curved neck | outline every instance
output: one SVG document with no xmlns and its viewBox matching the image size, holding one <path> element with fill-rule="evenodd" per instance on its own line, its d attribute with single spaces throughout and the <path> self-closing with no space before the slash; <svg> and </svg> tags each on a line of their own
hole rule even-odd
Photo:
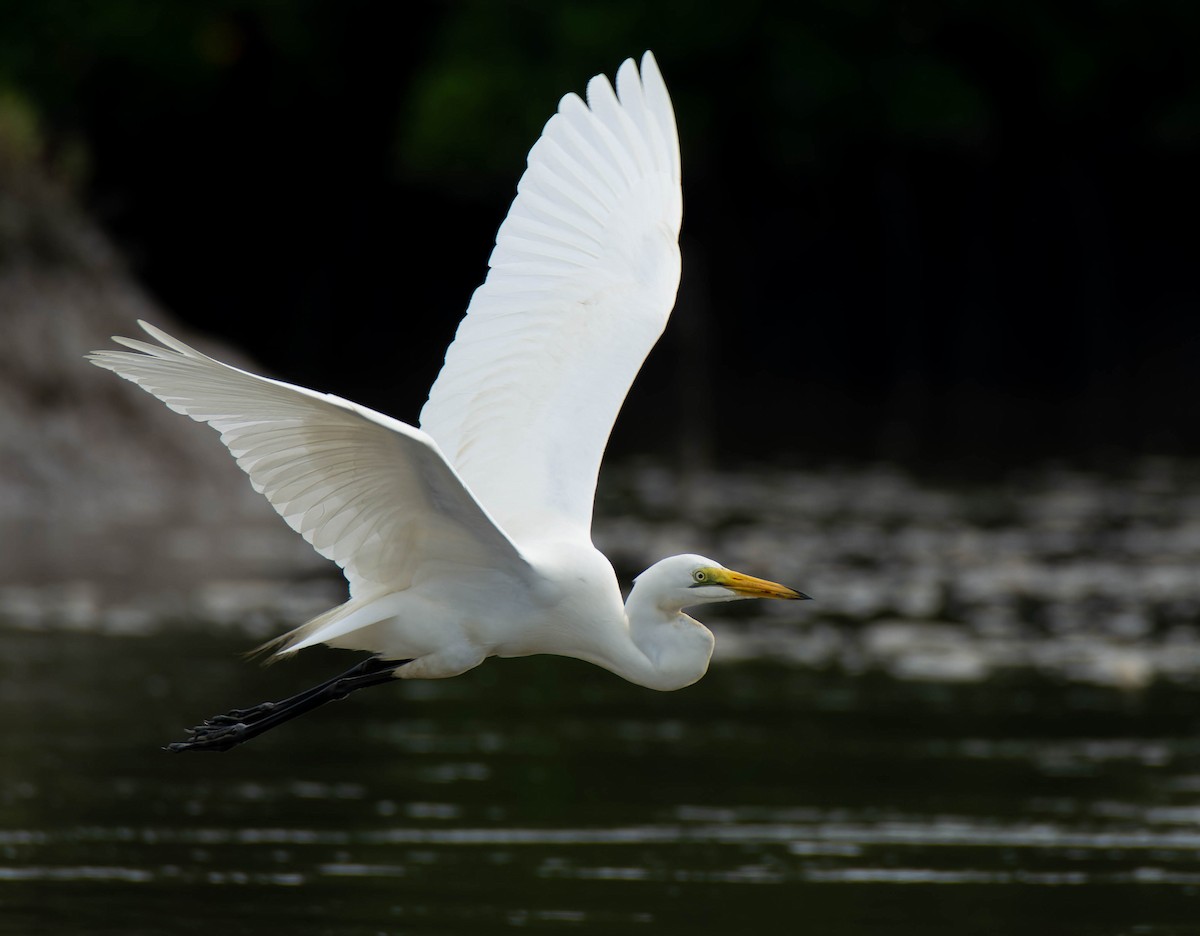
<svg viewBox="0 0 1200 936">
<path fill-rule="evenodd" d="M 620 661 L 614 660 L 609 668 L 631 682 L 661 691 L 670 691 L 690 685 L 700 679 L 707 671 L 714 644 L 713 635 L 707 628 L 682 612 L 681 607 L 660 604 L 650 597 L 650 589 L 642 589 L 636 582 L 625 604 L 625 616 L 632 645 Z"/>
</svg>

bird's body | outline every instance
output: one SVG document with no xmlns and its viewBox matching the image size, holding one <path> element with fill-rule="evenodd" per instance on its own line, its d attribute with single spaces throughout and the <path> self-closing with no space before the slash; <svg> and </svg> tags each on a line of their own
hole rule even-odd
<svg viewBox="0 0 1200 936">
<path fill-rule="evenodd" d="M 133 381 L 175 410 L 212 426 L 270 504 L 323 555 L 341 566 L 349 582 L 350 600 L 267 645 L 280 657 L 317 644 L 371 652 L 374 657 L 335 680 L 292 698 L 213 718 L 173 750 L 222 750 L 324 702 L 390 679 L 458 676 L 488 658 L 554 654 L 586 660 L 647 688 L 673 691 L 703 676 L 714 645 L 712 633 L 681 611 L 690 605 L 748 597 L 800 598 L 799 592 L 728 570 L 698 555 L 662 559 L 639 577 L 624 604 L 614 568 L 590 541 L 591 514 L 598 471 L 611 427 L 632 381 L 671 313 L 680 274 L 678 237 L 682 213 L 678 143 L 670 98 L 649 52 L 640 69 L 629 59 L 617 72 L 617 93 L 602 75 L 588 83 L 588 102 L 566 95 L 534 148 L 489 262 L 489 277 L 476 291 L 416 428 L 341 398 L 258 376 L 216 361 L 147 323 L 141 325 L 159 344 L 117 337 L 129 351 L 95 351 L 91 361 Z"/>
<path fill-rule="evenodd" d="M 393 591 L 360 604 L 358 598 L 331 612 L 332 622 L 315 621 L 289 636 L 292 650 L 319 643 L 346 649 L 369 650 L 389 659 L 413 659 L 397 674 L 403 678 L 440 678 L 458 675 L 491 656 L 516 657 L 542 653 L 576 657 L 613 669 L 623 666 L 632 673 L 644 671 L 646 665 L 630 667 L 627 661 L 642 662 L 629 635 L 617 577 L 607 559 L 596 548 L 573 543 L 546 543 L 547 550 L 529 554 L 530 567 L 516 575 L 487 570 L 428 577 L 401 591 Z"/>
<path fill-rule="evenodd" d="M 396 673 L 399 678 L 440 678 L 458 675 L 492 657 L 520 657 L 543 653 L 571 657 L 599 665 L 639 685 L 660 690 L 676 690 L 697 681 L 706 671 L 714 642 L 710 631 L 677 609 L 640 608 L 635 594 L 633 615 L 622 602 L 618 580 L 608 560 L 594 547 L 553 543 L 543 556 L 530 556 L 536 572 L 523 581 L 485 573 L 448 580 L 433 579 L 375 600 L 333 626 L 352 628 L 337 637 L 318 628 L 301 643 L 321 643 L 347 649 L 369 650 L 389 659 L 413 659 Z M 655 628 L 641 626 L 647 621 L 670 629 L 673 653 L 662 654 Z M 687 638 L 688 652 L 679 645 L 679 636 Z"/>
</svg>

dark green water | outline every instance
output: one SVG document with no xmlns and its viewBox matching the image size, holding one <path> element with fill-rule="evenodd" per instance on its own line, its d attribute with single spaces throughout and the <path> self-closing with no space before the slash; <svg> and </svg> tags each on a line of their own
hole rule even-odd
<svg viewBox="0 0 1200 936">
<path fill-rule="evenodd" d="M 1200 688 L 1157 681 L 1135 693 L 1013 673 L 970 684 L 938 684 L 757 663 L 723 664 L 694 688 L 673 694 L 648 693 L 584 664 L 554 659 L 495 661 L 456 680 L 380 688 L 336 704 L 228 755 L 171 756 L 158 749 L 182 727 L 225 708 L 286 695 L 345 667 L 352 658 L 327 650 L 266 670 L 237 660 L 244 638 L 168 634 L 138 638 L 0 630 L 0 934 L 290 933 L 299 934 L 558 932 L 905 934 L 1200 934 Z"/>
</svg>

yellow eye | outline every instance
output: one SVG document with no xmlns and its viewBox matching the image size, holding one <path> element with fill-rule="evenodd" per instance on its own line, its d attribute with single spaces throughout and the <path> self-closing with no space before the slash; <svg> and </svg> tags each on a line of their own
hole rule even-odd
<svg viewBox="0 0 1200 936">
<path fill-rule="evenodd" d="M 703 570 L 696 570 L 692 575 L 694 582 L 699 584 L 708 581 L 708 574 Z"/>
</svg>

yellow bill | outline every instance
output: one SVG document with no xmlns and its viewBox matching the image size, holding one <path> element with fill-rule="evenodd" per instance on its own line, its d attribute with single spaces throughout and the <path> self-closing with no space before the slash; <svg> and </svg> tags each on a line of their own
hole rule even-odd
<svg viewBox="0 0 1200 936">
<path fill-rule="evenodd" d="M 783 585 L 723 568 L 711 570 L 711 584 L 720 585 L 733 591 L 740 596 L 751 598 L 800 599 L 810 599 L 810 596 Z"/>
</svg>

